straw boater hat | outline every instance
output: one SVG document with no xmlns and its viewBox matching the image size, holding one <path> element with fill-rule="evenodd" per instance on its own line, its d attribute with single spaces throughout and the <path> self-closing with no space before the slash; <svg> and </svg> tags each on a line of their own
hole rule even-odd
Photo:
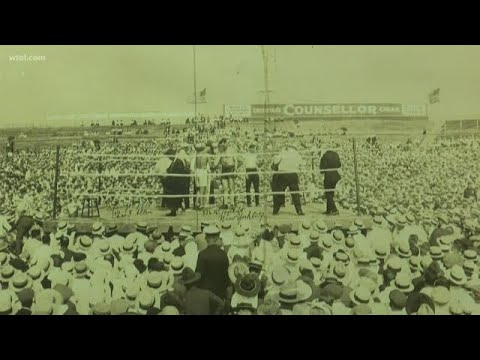
<svg viewBox="0 0 480 360">
<path fill-rule="evenodd" d="M 170 243 L 166 241 L 165 241 L 160 245 L 159 249 L 163 254 L 170 253 L 173 251 L 172 247 Z"/>
<path fill-rule="evenodd" d="M 354 235 L 359 234 L 360 231 L 359 230 L 355 225 L 351 225 L 353 226 L 350 226 L 347 232 L 350 235 Z"/>
<path fill-rule="evenodd" d="M 310 262 L 314 271 L 320 271 L 322 263 L 322 260 L 320 258 L 316 257 L 311 257 L 310 260 Z"/>
<path fill-rule="evenodd" d="M 250 273 L 239 277 L 235 283 L 235 292 L 242 296 L 247 297 L 253 297 L 257 296 L 261 289 L 261 285 L 257 275 Z"/>
<path fill-rule="evenodd" d="M 464 251 L 463 256 L 466 261 L 471 261 L 476 262 L 477 260 L 477 252 L 474 250 L 469 249 Z"/>
<path fill-rule="evenodd" d="M 105 230 L 105 227 L 99 222 L 94 222 L 92 226 L 92 235 L 103 235 Z"/>
<path fill-rule="evenodd" d="M 105 236 L 109 237 L 113 235 L 117 232 L 118 228 L 116 224 L 112 224 L 112 225 L 107 226 L 105 232 Z"/>
<path fill-rule="evenodd" d="M 413 291 L 414 290 L 414 286 L 411 278 L 407 273 L 401 272 L 396 275 L 396 279 L 391 281 L 391 287 L 395 288 L 405 293 L 409 293 Z"/>
<path fill-rule="evenodd" d="M 104 256 L 110 253 L 111 253 L 111 248 L 109 242 L 106 240 L 100 239 L 96 241 L 97 248 L 99 252 L 99 254 Z"/>
<path fill-rule="evenodd" d="M 301 226 L 303 230 L 310 230 L 311 226 L 309 221 L 306 218 L 304 221 L 303 219 Z"/>
<path fill-rule="evenodd" d="M 287 268 L 283 266 L 280 266 L 273 269 L 271 275 L 271 280 L 273 284 L 277 286 L 281 286 L 285 284 L 288 280 L 290 276 L 290 272 Z"/>
<path fill-rule="evenodd" d="M 75 278 L 83 278 L 91 276 L 92 274 L 91 270 L 88 268 L 87 264 L 83 261 L 75 264 L 73 271 L 73 274 Z"/>
<path fill-rule="evenodd" d="M 387 243 L 376 243 L 374 249 L 375 247 L 375 254 L 378 260 L 385 260 L 389 255 L 390 249 Z"/>
<path fill-rule="evenodd" d="M 333 245 L 333 242 L 331 237 L 323 237 L 321 243 L 320 241 L 319 246 L 325 250 L 329 250 L 332 249 Z"/>
<path fill-rule="evenodd" d="M 292 234 L 288 234 L 286 238 L 287 239 L 289 243 L 289 247 L 293 249 L 301 249 L 302 245 L 302 242 L 299 236 Z"/>
<path fill-rule="evenodd" d="M 345 237 L 342 231 L 340 230 L 334 230 L 332 233 L 332 239 L 334 243 L 338 245 L 342 245 L 344 243 L 345 239 Z"/>
<path fill-rule="evenodd" d="M 360 230 L 366 229 L 365 228 L 365 226 L 362 220 L 360 219 L 355 219 L 354 223 L 354 227 L 355 226 Z"/>
<path fill-rule="evenodd" d="M 203 233 L 204 231 L 205 235 L 212 235 L 210 236 L 220 235 L 221 231 L 220 230 L 217 226 L 213 225 L 210 225 L 205 227 Z M 241 227 L 240 226 L 237 230 L 239 233 L 240 235 L 238 236 L 243 236 L 245 233 L 244 229 Z M 243 235 L 241 234 L 240 233 L 243 233 Z"/>
<path fill-rule="evenodd" d="M 347 265 L 350 263 L 350 258 L 348 254 L 342 249 L 340 249 L 334 253 L 334 258 L 335 260 L 344 264 Z"/>
<path fill-rule="evenodd" d="M 170 263 L 170 269 L 174 275 L 181 275 L 183 271 L 184 267 L 184 262 L 182 258 L 177 256 L 174 256 Z"/>
<path fill-rule="evenodd" d="M 299 256 L 299 251 L 292 249 L 287 252 L 286 260 L 288 264 L 294 265 L 298 264 Z"/>
<path fill-rule="evenodd" d="M 231 223 L 223 222 L 222 221 L 221 228 L 223 230 L 230 230 L 232 226 Z"/>
<path fill-rule="evenodd" d="M 146 232 L 147 230 L 148 225 L 147 224 L 145 221 L 138 221 L 136 224 L 136 229 L 137 231 L 141 231 Z"/>
<path fill-rule="evenodd" d="M 366 266 L 370 265 L 370 261 L 371 259 L 368 254 L 368 250 L 367 249 L 363 247 L 358 246 L 354 248 L 353 253 L 354 256 L 356 260 L 357 265 L 360 266 Z"/>
<path fill-rule="evenodd" d="M 287 304 L 294 304 L 302 302 L 307 300 L 311 297 L 312 293 L 311 287 L 307 285 L 302 281 L 297 281 L 295 282 L 290 282 L 284 285 L 280 288 L 279 297 L 279 302 Z"/>
<path fill-rule="evenodd" d="M 371 303 L 372 301 L 371 294 L 372 296 L 371 291 L 367 288 L 363 286 L 358 286 L 358 287 L 350 292 L 350 300 L 356 305 L 364 304 L 367 305 Z"/>
<path fill-rule="evenodd" d="M 132 283 L 134 282 L 127 284 L 126 288 L 125 289 L 125 296 L 127 301 L 129 305 L 129 307 L 134 307 L 139 294 L 141 289 L 139 284 L 137 283 Z"/>
<path fill-rule="evenodd" d="M 397 255 L 401 258 L 409 258 L 412 256 L 412 252 L 409 244 L 405 242 L 400 242 L 396 247 L 396 251 Z"/>
<path fill-rule="evenodd" d="M 137 312 L 144 315 L 147 314 L 148 310 L 154 307 L 155 303 L 155 296 L 152 291 L 150 291 L 143 289 L 145 290 L 141 290 L 136 299 L 136 301 L 135 308 Z"/>
<path fill-rule="evenodd" d="M 183 225 L 180 230 L 183 232 L 191 234 L 192 233 L 192 229 L 191 227 L 187 225 Z"/>
<path fill-rule="evenodd" d="M 466 260 L 463 264 L 463 268 L 467 276 L 467 278 L 471 279 L 474 273 L 476 272 L 477 268 L 476 264 L 472 261 L 470 260 Z"/>
<path fill-rule="evenodd" d="M 33 265 L 35 266 L 31 266 L 27 271 L 27 275 L 33 280 L 31 281 L 36 281 L 41 282 L 45 277 L 46 276 L 44 272 L 40 266 L 38 265 Z"/>
<path fill-rule="evenodd" d="M 452 236 L 445 235 L 438 238 L 438 242 L 441 249 L 444 253 L 446 253 L 450 251 L 452 246 L 453 239 Z"/>
<path fill-rule="evenodd" d="M 328 228 L 326 224 L 322 221 L 317 221 L 315 224 L 315 226 L 318 232 L 321 233 L 326 233 L 328 232 Z"/>
<path fill-rule="evenodd" d="M 16 272 L 11 279 L 9 283 L 9 289 L 11 289 L 17 293 L 24 289 L 31 288 L 33 282 L 31 278 L 25 274 L 20 272 Z"/>
<path fill-rule="evenodd" d="M 67 234 L 70 234 L 74 232 L 75 231 L 77 231 L 77 225 L 73 224 L 68 224 L 67 229 Z"/>
<path fill-rule="evenodd" d="M 174 278 L 172 273 L 165 271 L 158 272 L 153 270 L 152 272 L 148 273 L 144 280 L 142 285 L 142 289 L 148 289 L 159 292 L 163 292 L 170 289 L 174 282 Z"/>
<path fill-rule="evenodd" d="M 19 299 L 15 297 L 13 297 L 11 293 L 7 291 L 0 291 L 0 315 L 15 315 L 22 307 L 21 303 L 17 300 Z"/>
<path fill-rule="evenodd" d="M 132 254 L 136 251 L 137 247 L 137 246 L 131 238 L 125 238 L 122 245 L 120 248 L 120 251 L 124 254 Z"/>
<path fill-rule="evenodd" d="M 190 233 L 182 231 L 180 231 L 178 235 L 178 239 L 180 240 L 184 240 L 191 235 L 190 234 Z"/>
<path fill-rule="evenodd" d="M 311 243 L 313 243 L 317 244 L 319 239 L 320 235 L 317 231 L 311 231 L 309 237 Z"/>
<path fill-rule="evenodd" d="M 236 229 L 234 238 L 233 245 L 238 248 L 244 248 L 249 246 L 251 242 L 247 236 L 246 237 L 245 232 L 243 228 L 240 227 Z"/>
<path fill-rule="evenodd" d="M 235 255 L 232 262 L 229 267 L 228 270 L 228 275 L 231 282 L 234 283 L 236 282 L 237 278 L 241 276 L 249 273 L 249 267 L 247 261 L 240 256 L 239 255 Z"/>
<path fill-rule="evenodd" d="M 14 276 L 15 274 L 15 269 L 9 264 L 5 264 L 0 270 L 0 282 L 5 283 L 9 283 Z"/>
<path fill-rule="evenodd" d="M 420 257 L 416 256 L 411 256 L 409 259 L 409 265 L 411 272 L 415 273 L 416 272 L 421 270 Z"/>
<path fill-rule="evenodd" d="M 173 253 L 165 253 L 163 257 L 163 262 L 166 268 L 169 269 L 172 261 L 174 258 L 174 257 Z"/>
<path fill-rule="evenodd" d="M 78 250 L 82 251 L 87 251 L 91 249 L 93 244 L 93 240 L 91 237 L 84 235 L 78 238 L 77 246 Z"/>
<path fill-rule="evenodd" d="M 335 263 L 331 272 L 326 278 L 334 279 L 343 284 L 345 280 L 347 272 L 345 265 L 342 263 Z"/>
<path fill-rule="evenodd" d="M 57 226 L 57 230 L 55 234 L 55 236 L 57 239 L 61 237 L 67 233 L 68 225 L 66 221 L 60 221 Z"/>
<path fill-rule="evenodd" d="M 446 277 L 455 285 L 460 286 L 465 285 L 468 279 L 462 267 L 458 265 L 454 265 L 452 268 L 446 271 Z"/>
<path fill-rule="evenodd" d="M 430 246 L 429 253 L 430 257 L 434 260 L 439 260 L 443 258 L 444 256 L 444 254 L 442 250 L 439 246 Z"/>
</svg>

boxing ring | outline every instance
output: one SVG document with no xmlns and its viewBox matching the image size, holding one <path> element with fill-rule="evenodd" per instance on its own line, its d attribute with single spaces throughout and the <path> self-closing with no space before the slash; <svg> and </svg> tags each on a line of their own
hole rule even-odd
<svg viewBox="0 0 480 360">
<path fill-rule="evenodd" d="M 141 220 L 152 226 L 181 224 L 199 228 L 202 222 L 216 223 L 219 227 L 223 223 L 236 224 L 247 221 L 273 225 L 292 223 L 300 224 L 306 220 L 313 223 L 321 219 L 331 228 L 338 226 L 347 228 L 360 214 L 358 183 L 356 164 L 348 164 L 353 170 L 342 176 L 355 176 L 356 191 L 347 195 L 357 198 L 357 211 L 339 207 L 340 214 L 336 216 L 324 215 L 325 203 L 321 196 L 330 191 L 342 192 L 341 185 L 336 190 L 324 189 L 321 183 L 323 179 L 319 171 L 320 156 L 317 149 L 297 150 L 304 162 L 297 172 L 299 178 L 299 191 L 272 192 L 271 183 L 274 174 L 289 173 L 270 169 L 271 159 L 280 152 L 255 152 L 262 165 L 254 173 L 261 177 L 258 195 L 253 191 L 247 193 L 245 187 L 246 177 L 253 173 L 238 165 L 246 153 L 227 153 L 236 160 L 235 171 L 226 173 L 209 171 L 209 181 L 214 183 L 214 192 L 203 195 L 192 191 L 194 179 L 198 176 L 194 168 L 189 174 L 175 174 L 156 171 L 154 166 L 161 160 L 175 156 L 160 154 L 108 154 L 101 151 L 77 154 L 75 160 L 77 171 L 62 169 L 59 150 L 57 147 L 57 162 L 55 182 L 53 221 L 66 220 L 79 226 L 90 224 L 95 221 L 100 221 L 105 224 L 121 223 L 130 226 Z M 78 179 L 80 183 L 87 183 L 91 186 L 76 188 L 72 196 L 81 200 L 83 206 L 79 213 L 67 215 L 59 211 L 60 206 L 57 196 L 59 183 L 63 179 L 71 180 Z M 198 198 L 206 198 L 208 204 L 214 200 L 215 204 L 204 208 L 181 211 L 174 217 L 166 217 L 168 209 L 161 207 L 161 200 L 172 198 L 188 198 L 192 206 Z M 160 178 L 173 177 L 178 178 L 190 178 L 190 189 L 189 193 L 164 196 Z M 233 191 L 227 194 L 233 202 L 234 206 L 228 209 L 221 209 L 222 200 L 225 196 L 220 179 L 225 176 L 231 176 L 235 179 Z M 285 205 L 276 216 L 272 214 L 273 204 L 272 199 L 274 195 L 285 195 Z M 299 194 L 305 216 L 298 216 L 291 201 L 291 194 Z M 260 197 L 260 207 L 249 207 L 245 206 L 247 194 L 251 196 L 252 204 L 256 194 Z M 207 154 L 208 160 L 214 160 L 226 154 Z M 362 217 L 366 225 L 370 227 L 368 218 Z M 339 169 L 327 169 L 323 171 L 336 171 Z M 144 168 L 141 172 L 135 166 Z M 355 152 L 355 139 L 352 146 Z"/>
</svg>

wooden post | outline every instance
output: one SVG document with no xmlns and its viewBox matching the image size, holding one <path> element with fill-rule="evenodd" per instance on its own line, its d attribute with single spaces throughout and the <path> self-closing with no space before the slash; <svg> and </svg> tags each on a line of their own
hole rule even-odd
<svg viewBox="0 0 480 360">
<path fill-rule="evenodd" d="M 60 172 L 60 145 L 57 145 L 56 152 L 55 176 L 54 185 L 53 209 L 52 217 L 55 221 L 57 214 L 58 194 L 58 183 Z"/>
<path fill-rule="evenodd" d="M 356 145 L 356 141 L 354 137 L 353 140 L 353 146 L 354 164 L 355 184 L 356 194 L 357 210 L 357 214 L 361 216 L 360 205 L 359 184 L 358 173 L 357 158 Z"/>
</svg>

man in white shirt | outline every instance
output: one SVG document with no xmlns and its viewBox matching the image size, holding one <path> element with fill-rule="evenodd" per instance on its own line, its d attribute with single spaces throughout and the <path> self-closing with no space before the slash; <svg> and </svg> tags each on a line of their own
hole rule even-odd
<svg viewBox="0 0 480 360">
<path fill-rule="evenodd" d="M 283 150 L 274 158 L 272 168 L 279 173 L 273 174 L 272 183 L 272 192 L 281 194 L 273 194 L 273 215 L 278 215 L 281 206 L 285 204 L 285 198 L 284 191 L 288 188 L 291 193 L 293 203 L 298 215 L 304 215 L 302 209 L 300 200 L 298 172 L 303 161 L 303 160 L 291 141 L 284 150 Z"/>
<path fill-rule="evenodd" d="M 255 152 L 255 144 L 250 144 L 248 148 L 248 153 L 244 154 L 245 169 L 247 173 L 246 178 L 246 191 L 247 195 L 246 198 L 247 202 L 247 206 L 251 207 L 251 198 L 250 191 L 253 184 L 255 194 L 255 204 L 258 208 L 259 204 L 259 185 L 260 181 L 258 171 L 257 173 L 258 163 L 257 155 Z"/>
</svg>

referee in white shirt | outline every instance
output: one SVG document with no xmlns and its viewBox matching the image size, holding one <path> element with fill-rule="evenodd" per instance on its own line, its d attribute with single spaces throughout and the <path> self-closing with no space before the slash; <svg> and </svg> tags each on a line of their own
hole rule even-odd
<svg viewBox="0 0 480 360">
<path fill-rule="evenodd" d="M 280 209 L 285 203 L 285 198 L 284 191 L 288 188 L 291 193 L 292 201 L 298 215 L 304 215 L 302 209 L 300 200 L 298 172 L 303 161 L 294 144 L 291 142 L 286 145 L 286 149 L 283 150 L 274 158 L 272 167 L 274 170 L 279 172 L 273 175 L 272 182 L 272 192 L 280 192 L 283 194 L 273 194 L 273 215 L 277 215 Z"/>
<path fill-rule="evenodd" d="M 250 191 L 253 184 L 255 194 L 255 204 L 258 208 L 259 204 L 259 183 L 258 164 L 257 154 L 255 152 L 255 144 L 250 144 L 248 148 L 248 152 L 244 156 L 245 167 L 247 175 L 246 176 L 246 194 L 247 206 L 251 207 L 251 198 Z"/>
</svg>

